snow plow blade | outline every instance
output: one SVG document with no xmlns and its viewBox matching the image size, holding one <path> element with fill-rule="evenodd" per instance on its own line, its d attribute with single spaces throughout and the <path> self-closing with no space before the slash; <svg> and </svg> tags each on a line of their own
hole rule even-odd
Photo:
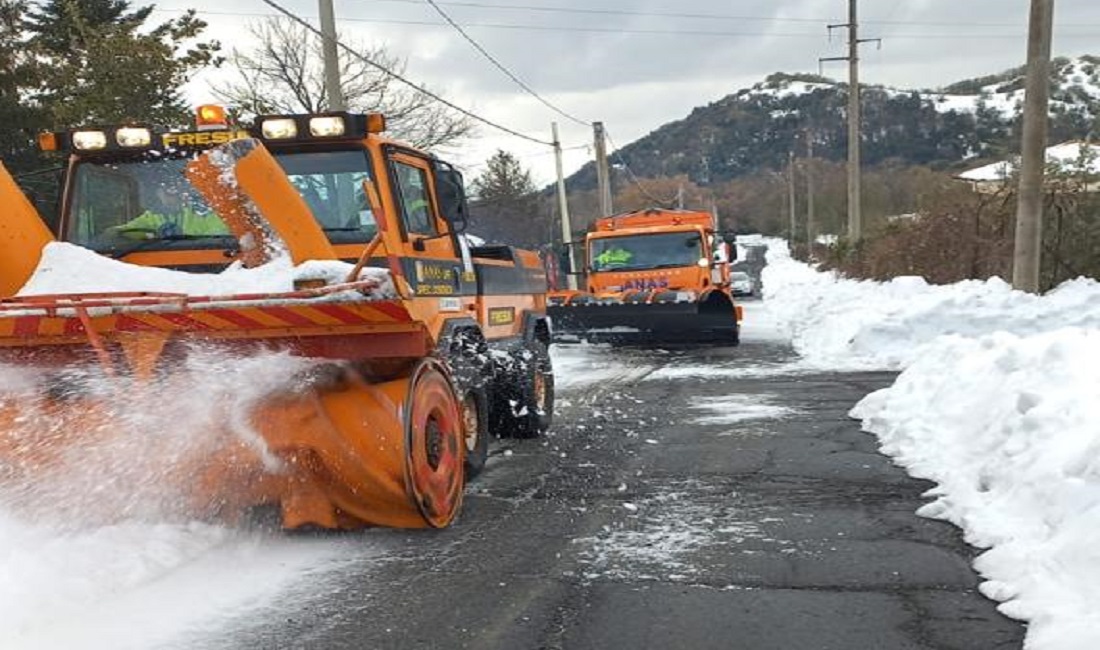
<svg viewBox="0 0 1100 650">
<path fill-rule="evenodd" d="M 740 307 L 735 307 L 724 292 L 711 292 L 698 299 L 678 291 L 655 291 L 625 295 L 603 296 L 583 293 L 551 296 L 547 311 L 552 320 L 554 340 L 560 342 L 583 340 L 595 343 L 630 344 L 665 343 L 711 343 L 737 345 L 739 340 Z"/>
<path fill-rule="evenodd" d="M 234 520 L 258 508 L 278 510 L 284 528 L 352 529 L 367 526 L 420 528 L 448 526 L 460 509 L 464 486 L 465 426 L 448 367 L 435 357 L 430 311 L 411 297 L 399 265 L 362 277 L 360 264 L 342 281 L 307 281 L 282 292 L 202 296 L 152 292 L 74 293 L 0 298 L 0 379 L 28 375 L 20 386 L 0 382 L 0 476 L 6 501 L 15 497 L 32 517 L 61 509 L 48 490 L 83 466 L 84 454 L 108 455 L 123 442 L 141 452 L 107 460 L 109 468 L 144 481 L 158 481 L 133 470 L 148 458 L 165 457 L 164 482 L 172 484 L 172 505 L 188 516 Z M 270 262 L 277 243 L 293 259 L 339 264 L 321 229 L 272 156 L 255 142 L 242 141 L 220 148 L 217 168 L 207 165 L 209 153 L 199 157 L 191 169 L 194 185 L 215 199 L 232 232 L 253 247 L 241 253 L 246 267 Z M 265 354 L 283 355 L 303 362 L 285 377 L 243 376 L 231 389 L 276 385 L 227 417 L 157 424 L 173 435 L 142 427 L 146 412 L 173 403 L 209 377 Z M 50 237 L 33 227 L 33 207 L 19 205 L 15 233 L 0 232 L 0 270 L 6 275 L 5 293 L 12 296 L 31 274 Z M 81 514 L 100 521 L 124 518 L 130 511 L 108 491 Z M 363 254 L 364 262 L 378 245 L 395 252 L 400 244 L 394 231 L 381 228 Z M 205 441 L 201 449 L 176 458 L 170 445 L 193 438 Z M 218 362 L 181 378 L 190 361 L 204 354 Z M 103 485 L 129 487 L 105 477 Z M 33 255 L 16 255 L 33 244 Z M 80 268 L 50 270 L 81 274 Z"/>
<path fill-rule="evenodd" d="M 258 439 L 248 441 L 228 430 L 213 435 L 221 444 L 173 471 L 188 478 L 181 486 L 189 515 L 232 518 L 259 506 L 279 507 L 284 527 L 354 528 L 369 525 L 410 528 L 447 526 L 461 505 L 463 451 L 461 421 L 444 366 L 431 360 L 425 328 L 396 300 L 338 300 L 336 293 L 373 289 L 364 282 L 288 294 L 198 299 L 171 295 L 113 295 L 0 300 L 0 363 L 15 368 L 36 368 L 44 379 L 32 402 L 0 398 L 0 475 L 42 474 L 60 470 L 71 451 L 116 434 L 115 425 L 93 397 L 67 379 L 75 366 L 93 370 L 123 391 L 152 386 L 197 344 L 230 360 L 272 348 L 309 358 L 314 364 L 308 375 L 290 382 L 294 389 L 267 396 L 246 415 L 248 428 Z M 152 399 L 172 400 L 170 393 Z"/>
</svg>

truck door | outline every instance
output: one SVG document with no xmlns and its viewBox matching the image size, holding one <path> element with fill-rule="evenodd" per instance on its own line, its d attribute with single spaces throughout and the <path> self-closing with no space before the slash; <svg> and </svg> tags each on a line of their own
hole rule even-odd
<svg viewBox="0 0 1100 650">
<path fill-rule="evenodd" d="M 440 210 L 431 163 L 428 159 L 398 150 L 391 150 L 387 158 L 391 188 L 405 246 L 404 255 L 414 260 L 413 267 L 405 269 L 419 295 L 449 296 L 474 293 L 473 278 L 467 277 L 448 225 Z"/>
</svg>

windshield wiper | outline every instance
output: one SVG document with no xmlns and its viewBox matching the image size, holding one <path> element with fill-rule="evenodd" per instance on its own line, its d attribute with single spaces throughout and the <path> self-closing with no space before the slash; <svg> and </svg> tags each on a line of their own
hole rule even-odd
<svg viewBox="0 0 1100 650">
<path fill-rule="evenodd" d="M 176 234 L 140 240 L 128 246 L 117 248 L 110 250 L 110 256 L 114 259 L 120 259 L 134 253 L 153 247 L 164 242 L 181 241 L 200 240 L 230 237 L 232 235 L 198 235 Z"/>
<path fill-rule="evenodd" d="M 670 263 L 666 263 L 652 266 L 646 268 L 655 269 L 687 267 L 694 266 L 694 264 L 689 262 L 674 262 Z"/>
</svg>

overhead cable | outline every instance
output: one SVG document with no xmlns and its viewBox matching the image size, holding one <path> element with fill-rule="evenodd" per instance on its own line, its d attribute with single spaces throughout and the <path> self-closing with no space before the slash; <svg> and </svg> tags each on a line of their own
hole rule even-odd
<svg viewBox="0 0 1100 650">
<path fill-rule="evenodd" d="M 618 146 L 616 145 L 606 127 L 604 133 L 608 141 L 612 147 L 612 154 L 627 173 L 630 180 L 646 198 L 661 206 L 672 206 L 676 200 L 676 196 L 670 199 L 664 200 L 657 198 L 650 192 L 633 171 L 622 156 Z"/>
<path fill-rule="evenodd" d="M 504 74 L 526 92 L 556 113 L 578 124 L 585 126 L 592 126 L 590 122 L 578 118 L 560 108 L 546 99 L 532 88 L 505 66 L 474 39 L 437 4 L 436 0 L 426 0 L 437 12 L 442 17 L 480 53 Z"/>
<path fill-rule="evenodd" d="M 425 95 L 468 117 L 498 130 L 535 143 L 547 146 L 554 146 L 551 142 L 541 140 L 507 127 L 459 106 L 408 79 L 402 75 L 372 60 L 343 43 L 337 40 L 338 47 L 354 57 Z M 320 30 L 272 0 L 261 0 L 266 4 L 318 36 L 325 37 Z"/>
</svg>

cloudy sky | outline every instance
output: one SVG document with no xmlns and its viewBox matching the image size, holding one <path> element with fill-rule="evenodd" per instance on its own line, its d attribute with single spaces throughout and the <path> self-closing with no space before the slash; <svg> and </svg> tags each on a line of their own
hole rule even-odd
<svg viewBox="0 0 1100 650">
<path fill-rule="evenodd" d="M 846 55 L 843 29 L 828 36 L 827 24 L 846 22 L 847 0 L 441 0 L 436 2 L 489 52 L 548 100 L 585 121 L 604 120 L 615 143 L 621 146 L 700 106 L 758 81 L 772 72 L 818 72 L 818 57 Z M 904 87 L 938 87 L 964 78 L 997 72 L 1024 63 L 1029 0 L 861 0 L 861 38 L 883 38 L 881 50 L 872 43 L 863 46 L 863 81 Z M 484 58 L 436 13 L 426 0 L 334 0 L 339 31 L 349 42 L 384 44 L 408 60 L 408 76 L 444 93 L 448 99 L 492 120 L 539 139 L 549 140 L 549 122 L 559 121 L 566 152 L 567 173 L 590 158 L 591 130 L 556 114 L 525 93 Z M 195 7 L 211 24 L 209 34 L 227 46 L 248 47 L 243 35 L 246 23 L 275 12 L 260 0 L 239 0 L 233 4 L 211 0 L 174 0 L 157 4 L 160 17 L 185 7 Z M 1100 54 L 1100 3 L 1095 0 L 1056 0 L 1055 55 Z M 543 183 L 553 178 L 553 157 L 547 148 L 483 127 L 455 159 L 472 173 L 496 147 L 514 152 Z M 315 0 L 275 0 L 316 25 L 317 5 Z M 847 74 L 843 63 L 826 63 L 824 73 L 841 79 Z M 205 100 L 202 80 L 188 90 L 193 100 Z"/>
</svg>

